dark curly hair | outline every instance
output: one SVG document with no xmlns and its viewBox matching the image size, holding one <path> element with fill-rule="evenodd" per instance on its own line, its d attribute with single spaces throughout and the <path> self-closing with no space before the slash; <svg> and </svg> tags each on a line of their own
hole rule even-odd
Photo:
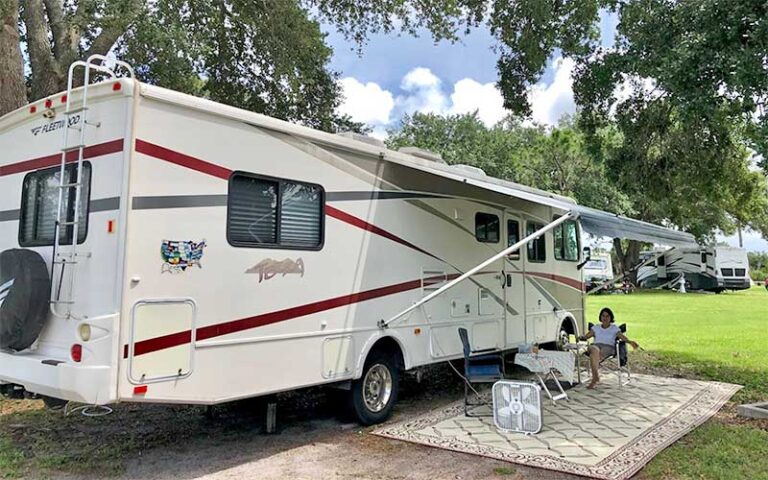
<svg viewBox="0 0 768 480">
<path fill-rule="evenodd" d="M 599 323 L 601 320 L 602 315 L 605 311 L 606 314 L 607 312 L 610 317 L 610 323 L 614 323 L 614 321 L 615 317 L 613 312 L 610 308 L 606 307 L 604 307 L 600 312 L 598 318 Z"/>
</svg>

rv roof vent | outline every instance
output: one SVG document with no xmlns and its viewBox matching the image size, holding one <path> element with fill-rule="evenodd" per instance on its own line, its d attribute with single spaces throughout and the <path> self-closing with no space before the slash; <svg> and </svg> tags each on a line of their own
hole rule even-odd
<svg viewBox="0 0 768 480">
<path fill-rule="evenodd" d="M 484 170 L 478 167 L 462 164 L 457 164 L 452 166 L 455 169 L 460 170 L 477 175 L 487 176 Z"/>
<path fill-rule="evenodd" d="M 415 156 L 419 158 L 444 164 L 446 163 L 442 158 L 441 154 L 424 149 L 410 146 L 398 148 L 399 152 Z"/>
<path fill-rule="evenodd" d="M 339 136 L 358 141 L 362 142 L 378 147 L 385 148 L 385 144 L 381 140 L 362 134 L 350 131 L 346 131 L 337 133 Z"/>
</svg>

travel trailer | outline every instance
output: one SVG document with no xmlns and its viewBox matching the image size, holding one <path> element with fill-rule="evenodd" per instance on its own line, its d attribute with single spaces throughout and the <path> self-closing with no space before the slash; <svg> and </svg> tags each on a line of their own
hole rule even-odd
<svg viewBox="0 0 768 480">
<path fill-rule="evenodd" d="M 467 328 L 473 348 L 513 351 L 522 343 L 555 343 L 561 335 L 585 331 L 581 236 L 582 230 L 598 235 L 621 236 L 667 245 L 691 245 L 692 235 L 579 206 L 567 198 L 489 177 L 477 169 L 447 165 L 433 154 L 416 149 L 392 151 L 372 139 L 322 132 L 135 81 L 130 76 L 118 77 L 97 58 L 74 64 L 69 73 L 86 72 L 85 85 L 33 103 L 0 118 L 0 299 L 0 386 L 5 393 L 32 392 L 45 398 L 101 405 L 124 402 L 213 404 L 316 385 L 328 385 L 347 390 L 351 408 L 363 424 L 385 420 L 397 399 L 400 372 L 463 356 L 457 327 Z M 91 84 L 86 76 L 96 70 L 107 78 Z"/>
<path fill-rule="evenodd" d="M 611 283 L 614 279 L 613 267 L 610 253 L 593 253 L 590 258 L 583 267 L 583 276 L 587 291 L 604 284 Z"/>
<path fill-rule="evenodd" d="M 650 252 L 644 252 L 644 256 L 649 257 L 653 255 L 657 256 L 656 260 L 649 265 L 641 267 L 638 271 L 638 284 L 644 288 L 677 288 L 683 275 L 686 283 L 686 289 L 710 291 L 718 293 L 727 290 L 742 290 L 751 288 L 751 280 L 749 274 L 749 264 L 746 251 L 742 248 L 719 246 L 695 249 L 685 248 L 668 250 L 662 254 L 658 251 Z"/>
</svg>

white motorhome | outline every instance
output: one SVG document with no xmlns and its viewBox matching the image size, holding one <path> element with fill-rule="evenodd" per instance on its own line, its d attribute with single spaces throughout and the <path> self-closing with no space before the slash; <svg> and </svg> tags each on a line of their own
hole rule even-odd
<svg viewBox="0 0 768 480">
<path fill-rule="evenodd" d="M 599 285 L 609 283 L 613 281 L 614 277 L 612 262 L 610 253 L 593 253 L 590 258 L 583 267 L 583 275 L 585 284 L 587 284 L 587 291 Z"/>
<path fill-rule="evenodd" d="M 726 290 L 741 290 L 750 288 L 749 264 L 746 249 L 735 247 L 718 246 L 697 249 L 685 248 L 677 248 L 666 251 L 644 252 L 646 258 L 656 255 L 656 260 L 649 265 L 641 267 L 638 271 L 638 284 L 644 288 L 658 288 L 663 287 L 676 288 L 680 281 L 681 276 L 684 275 L 687 289 L 710 291 L 719 293 Z"/>
<path fill-rule="evenodd" d="M 525 342 L 555 342 L 562 333 L 578 333 L 585 329 L 580 231 L 675 245 L 692 244 L 691 235 L 578 206 L 570 199 L 492 178 L 472 169 L 449 166 L 423 151 L 394 152 L 375 142 L 326 133 L 123 78 L 114 77 L 38 101 L 0 118 L 0 332 L 0 388 L 7 393 L 23 389 L 47 397 L 98 405 L 125 402 L 213 404 L 327 383 L 347 389 L 353 410 L 364 424 L 384 420 L 397 398 L 399 372 L 463 356 L 457 327 L 467 327 L 473 348 L 510 350 Z"/>
</svg>

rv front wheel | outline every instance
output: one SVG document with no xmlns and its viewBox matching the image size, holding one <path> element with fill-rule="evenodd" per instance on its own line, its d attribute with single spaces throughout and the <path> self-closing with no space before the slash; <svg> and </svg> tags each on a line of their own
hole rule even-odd
<svg viewBox="0 0 768 480">
<path fill-rule="evenodd" d="M 389 354 L 375 352 L 366 362 L 362 377 L 354 382 L 350 391 L 352 411 L 359 422 L 364 425 L 370 425 L 382 422 L 390 416 L 398 395 L 399 385 L 399 372 L 394 358 Z"/>
</svg>

